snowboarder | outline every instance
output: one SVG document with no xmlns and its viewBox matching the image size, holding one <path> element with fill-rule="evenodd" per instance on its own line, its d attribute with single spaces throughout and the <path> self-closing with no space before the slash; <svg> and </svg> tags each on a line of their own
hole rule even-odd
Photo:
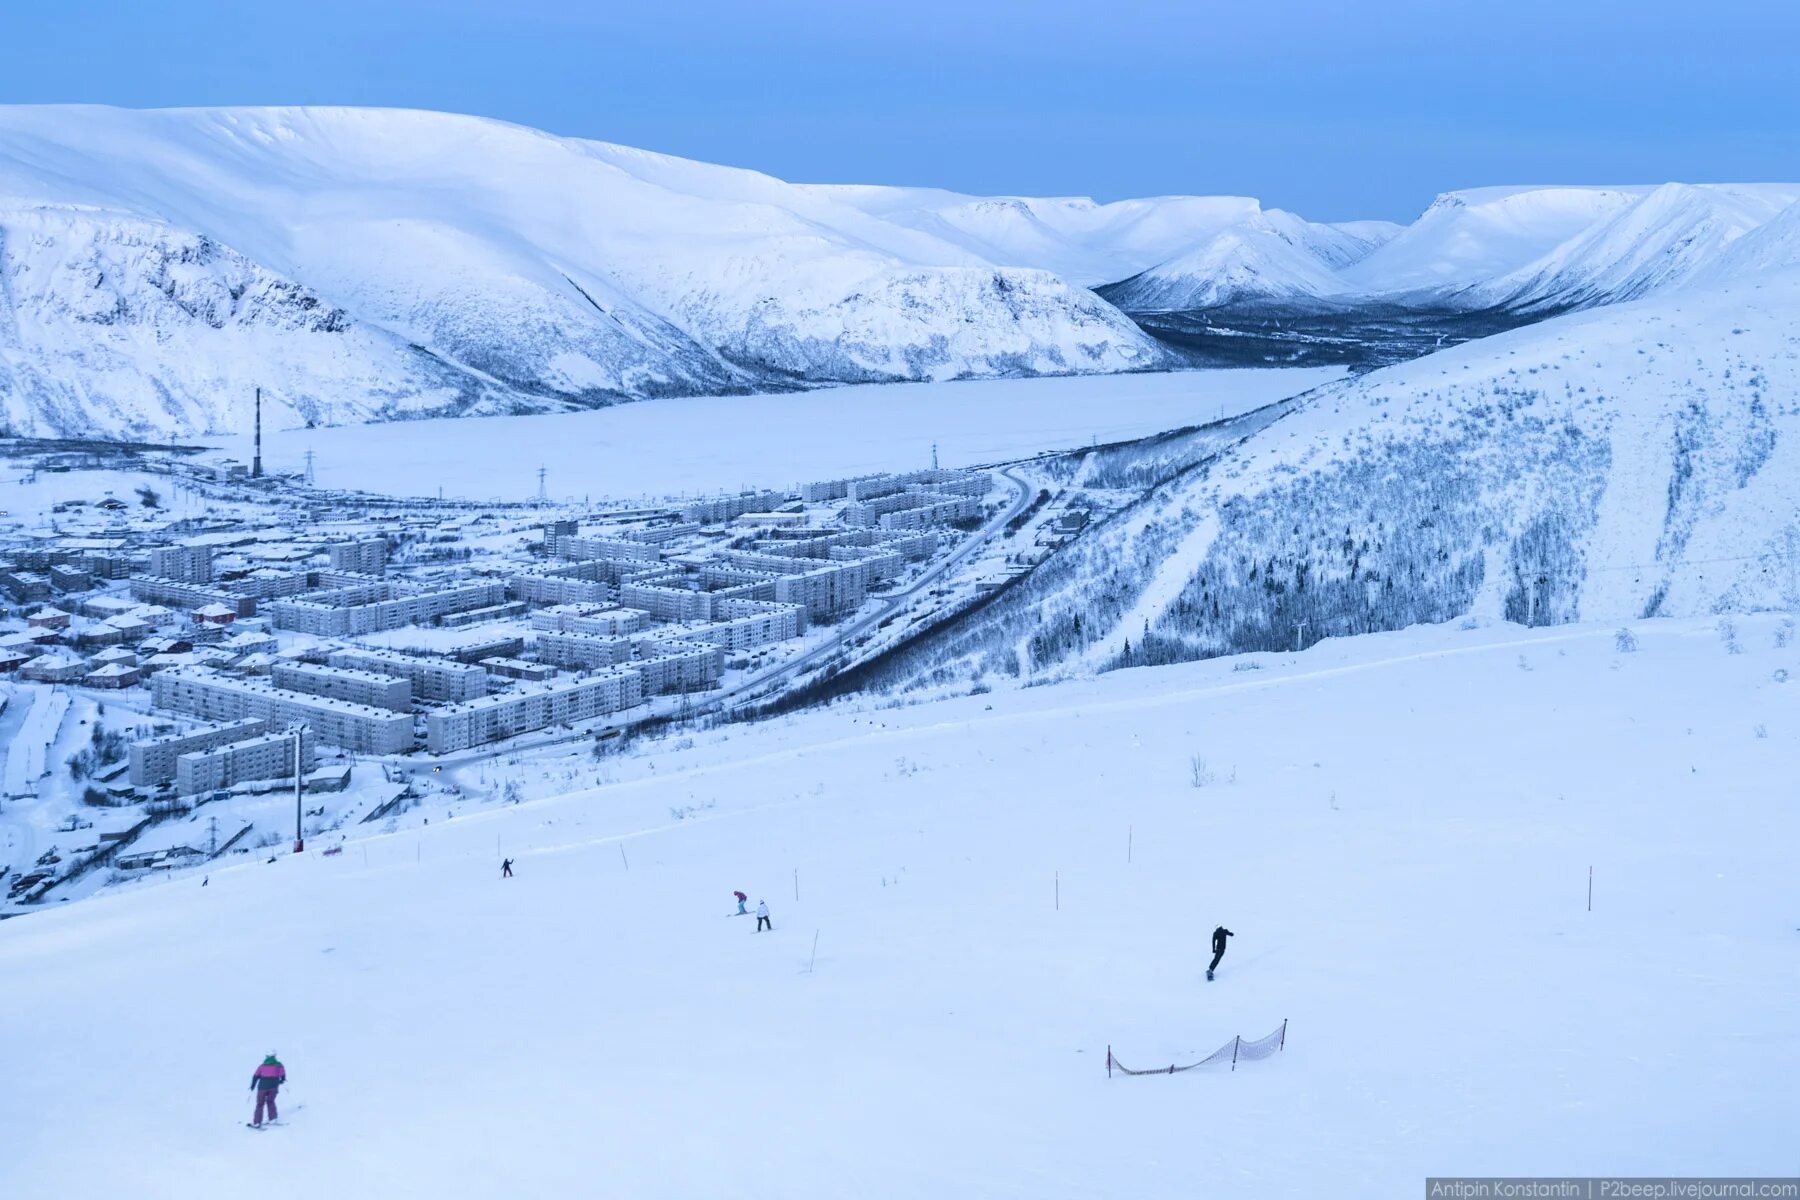
<svg viewBox="0 0 1800 1200">
<path fill-rule="evenodd" d="M 256 1106 L 252 1126 L 260 1128 L 264 1121 L 265 1109 L 270 1122 L 278 1119 L 276 1100 L 277 1092 L 286 1079 L 286 1070 L 272 1051 L 254 1071 L 250 1086 L 256 1094 Z"/>
<path fill-rule="evenodd" d="M 760 932 L 765 928 L 772 930 L 772 924 L 769 914 L 770 910 L 765 900 L 760 902 L 756 911 L 757 925 L 755 932 Z"/>
<path fill-rule="evenodd" d="M 734 891 L 733 894 L 737 903 L 737 915 L 748 915 L 746 906 L 747 900 L 747 895 L 741 891 Z"/>
<path fill-rule="evenodd" d="M 504 857 L 502 865 L 502 878 L 509 878 L 513 877 L 512 864 L 513 860 Z"/>
<path fill-rule="evenodd" d="M 1236 935 L 1222 925 L 1215 928 L 1212 938 L 1213 956 L 1206 973 L 1208 980 L 1212 980 L 1216 969 L 1225 952 L 1228 938 Z"/>
</svg>

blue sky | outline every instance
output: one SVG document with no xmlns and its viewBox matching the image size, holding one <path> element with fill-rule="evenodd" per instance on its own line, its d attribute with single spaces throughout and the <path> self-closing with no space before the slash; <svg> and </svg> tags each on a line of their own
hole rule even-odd
<svg viewBox="0 0 1800 1200">
<path fill-rule="evenodd" d="M 1000 2 L 927 0 L 549 3 L 544 0 L 313 0 L 283 5 L 250 0 L 26 0 L 6 15 L 0 102 L 101 102 L 131 106 L 300 103 L 408 106 L 460 111 L 771 172 L 794 181 L 928 184 L 972 192 L 1125 196 L 1176 193 L 1245 193 L 1316 219 L 1410 218 L 1440 190 L 1497 183 L 1706 181 L 1784 178 L 1800 173 L 1800 5 L 1786 0 L 1353 0 Z"/>
</svg>

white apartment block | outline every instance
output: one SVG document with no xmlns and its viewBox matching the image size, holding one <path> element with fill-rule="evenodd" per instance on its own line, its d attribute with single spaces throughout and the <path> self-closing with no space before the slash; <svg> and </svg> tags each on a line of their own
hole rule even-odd
<svg viewBox="0 0 1800 1200">
<path fill-rule="evenodd" d="M 159 577 L 135 577 L 130 582 L 131 596 L 140 603 L 191 611 L 215 603 L 224 604 L 241 617 L 254 615 L 256 611 L 256 599 L 202 583 L 191 583 Z"/>
<path fill-rule="evenodd" d="M 270 682 L 259 679 L 223 677 L 191 666 L 166 669 L 152 677 L 152 701 L 159 707 L 184 712 L 204 720 L 229 721 L 251 716 L 282 724 L 304 723 L 321 742 L 363 753 L 386 754 L 404 752 L 414 747 L 413 719 L 410 715 L 322 696 L 277 689 Z"/>
<path fill-rule="evenodd" d="M 535 644 L 535 652 L 540 661 L 578 670 L 588 670 L 628 664 L 633 659 L 634 639 L 626 636 L 609 636 L 578 633 L 561 633 L 547 632 L 539 635 Z"/>
<path fill-rule="evenodd" d="M 674 639 L 710 643 L 731 653 L 798 637 L 805 630 L 806 616 L 804 608 L 795 604 L 733 600 L 714 605 L 715 621 L 665 627 L 657 633 Z"/>
<path fill-rule="evenodd" d="M 712 598 L 709 593 L 682 588 L 638 583 L 627 583 L 621 589 L 619 600 L 625 606 L 647 612 L 654 618 L 665 621 L 692 621 L 705 620 L 710 617 Z"/>
<path fill-rule="evenodd" d="M 410 682 L 414 696 L 422 700 L 437 702 L 460 702 L 486 695 L 488 687 L 488 675 L 481 667 L 471 664 L 374 649 L 346 649 L 332 652 L 329 656 L 330 666 L 393 676 Z"/>
<path fill-rule="evenodd" d="M 762 511 L 777 508 L 786 501 L 786 496 L 779 492 L 766 491 L 708 498 L 684 504 L 680 512 L 687 521 L 714 524 L 729 521 L 745 513 Z"/>
<path fill-rule="evenodd" d="M 473 581 L 433 591 L 402 594 L 391 584 L 367 584 L 273 602 L 269 607 L 270 621 L 277 627 L 322 636 L 351 636 L 428 623 L 443 614 L 500 605 L 506 598 L 507 584 L 497 581 Z"/>
<path fill-rule="evenodd" d="M 612 585 L 603 581 L 533 573 L 514 575 L 509 582 L 509 589 L 516 598 L 529 604 L 552 605 L 605 604 L 611 599 Z"/>
<path fill-rule="evenodd" d="M 863 564 L 868 570 L 870 585 L 886 582 L 899 577 L 905 569 L 905 559 L 898 552 L 858 547 L 833 547 L 829 553 L 830 560 L 836 562 L 855 562 Z"/>
<path fill-rule="evenodd" d="M 634 668 L 610 668 L 582 677 L 528 685 L 506 693 L 492 695 L 433 712 L 427 716 L 427 749 L 434 754 L 450 753 L 559 724 L 574 724 L 633 707 L 643 700 L 643 675 Z"/>
<path fill-rule="evenodd" d="M 658 545 L 683 537 L 699 533 L 702 528 L 696 521 L 688 521 L 636 527 L 625 532 L 622 536 L 628 540 Z"/>
<path fill-rule="evenodd" d="M 196 751 L 202 751 L 260 735 L 270 730 L 271 722 L 261 718 L 246 717 L 229 721 L 223 724 L 189 732 L 173 733 L 131 743 L 128 749 L 128 780 L 134 787 L 153 787 L 175 781 L 178 761 L 182 755 Z"/>
<path fill-rule="evenodd" d="M 296 731 L 288 730 L 264 734 L 239 742 L 184 754 L 177 760 L 175 791 L 180 795 L 195 795 L 244 782 L 293 777 L 296 772 Z M 302 727 L 299 732 L 299 769 L 303 772 L 310 769 L 313 761 L 313 748 L 311 734 Z"/>
<path fill-rule="evenodd" d="M 868 567 L 861 563 L 815 564 L 816 560 L 798 559 L 733 550 L 724 556 L 733 565 L 779 573 L 775 581 L 775 601 L 803 605 L 810 620 L 823 620 L 858 607 L 866 600 L 869 577 Z"/>
<path fill-rule="evenodd" d="M 555 557 L 578 560 L 589 559 L 618 559 L 654 562 L 661 560 L 661 553 L 654 545 L 643 542 L 619 539 L 593 538 L 551 533 L 545 539 L 547 553 Z"/>
<path fill-rule="evenodd" d="M 337 699 L 360 705 L 382 708 L 397 712 L 410 712 L 412 704 L 412 684 L 408 678 L 339 666 L 321 666 L 299 663 L 276 663 L 271 670 L 271 682 L 278 688 Z"/>
<path fill-rule="evenodd" d="M 387 544 L 385 538 L 373 538 L 328 545 L 326 549 L 331 570 L 381 576 L 385 571 L 387 556 Z"/>
<path fill-rule="evenodd" d="M 658 644 L 653 652 L 634 662 L 631 667 L 642 674 L 642 691 L 647 695 L 709 688 L 721 678 L 724 670 L 725 651 L 720 646 L 684 641 L 667 641 Z"/>
<path fill-rule="evenodd" d="M 153 547 L 149 555 L 149 574 L 180 583 L 201 584 L 209 583 L 213 580 L 212 547 L 207 545 L 173 545 Z"/>
<path fill-rule="evenodd" d="M 946 497 L 933 494 L 924 494 L 931 496 L 931 502 L 919 506 L 886 513 L 879 518 L 878 523 L 881 528 L 889 530 L 915 530 L 980 517 L 982 510 L 980 498 L 971 497 Z"/>
</svg>

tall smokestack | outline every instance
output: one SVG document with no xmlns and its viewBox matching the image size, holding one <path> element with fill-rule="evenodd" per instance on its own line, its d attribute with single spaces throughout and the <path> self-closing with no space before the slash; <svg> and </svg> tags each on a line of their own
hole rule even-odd
<svg viewBox="0 0 1800 1200">
<path fill-rule="evenodd" d="M 255 389 L 255 410 L 254 453 L 252 471 L 252 478 L 261 478 L 263 473 L 262 468 L 261 445 L 261 420 L 260 387 Z"/>
</svg>

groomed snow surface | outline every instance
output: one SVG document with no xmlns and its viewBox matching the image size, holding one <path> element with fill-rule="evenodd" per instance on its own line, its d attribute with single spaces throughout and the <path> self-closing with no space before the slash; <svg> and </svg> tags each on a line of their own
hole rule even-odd
<svg viewBox="0 0 1800 1200">
<path fill-rule="evenodd" d="M 1796 760 L 1800 644 L 1777 618 L 1744 618 L 1723 632 L 1711 622 L 1642 622 L 1627 654 L 1609 627 L 1420 629 L 1319 645 L 1303 655 L 1224 660 L 898 709 L 830 712 L 699 736 L 695 745 L 617 760 L 617 781 L 602 791 L 433 820 L 420 830 L 218 871 L 0 924 L 0 976 L 9 981 L 0 1063 L 5 1194 L 176 1196 L 1403 1196 L 1442 1173 L 1792 1174 L 1800 1042 L 1800 906 L 1792 868 L 1800 815 L 1787 781 Z M 1238 1069 L 1108 1080 L 1106 1046 L 1135 1068 L 1196 1060 L 1236 1034 L 1260 1037 L 1290 1019 L 1286 1051 Z M 245 1131 L 250 1070 L 274 1049 L 292 1072 L 279 1130 Z M 774 933 L 728 914 L 734 887 L 771 903 Z M 1237 931 L 1216 984 L 1204 981 L 1207 936 L 1221 922 Z M 1194 755 L 1214 779 L 1192 786 Z"/>
</svg>

